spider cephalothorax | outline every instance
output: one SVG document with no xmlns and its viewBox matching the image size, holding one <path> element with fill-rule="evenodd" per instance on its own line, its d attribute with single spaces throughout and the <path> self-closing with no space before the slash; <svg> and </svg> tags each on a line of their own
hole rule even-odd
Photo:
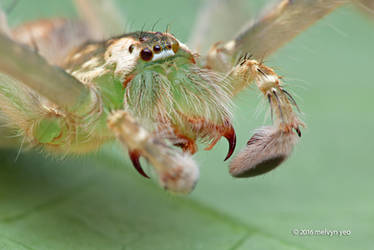
<svg viewBox="0 0 374 250">
<path fill-rule="evenodd" d="M 197 149 L 195 141 L 199 139 L 212 142 L 212 146 L 223 135 L 231 140 L 230 144 L 234 145 L 235 134 L 231 125 L 231 115 L 230 110 L 231 102 L 226 79 L 224 74 L 215 73 L 198 65 L 198 56 L 190 51 L 187 46 L 181 43 L 170 34 L 157 32 L 138 32 L 140 52 L 138 62 L 125 81 L 125 109 L 131 113 L 148 129 L 168 137 L 175 144 L 181 146 L 183 150 L 195 153 Z M 152 51 L 148 48 L 153 48 L 153 58 L 147 60 L 143 58 L 144 51 Z M 230 155 L 234 149 L 230 148 Z"/>
<path fill-rule="evenodd" d="M 83 82 L 90 83 L 96 82 L 95 88 L 104 93 L 102 97 L 111 96 L 110 101 L 103 100 L 105 109 L 110 110 L 114 103 L 123 103 L 124 109 L 128 112 L 149 131 L 155 135 L 166 138 L 173 144 L 192 154 L 197 151 L 196 141 L 209 142 L 207 149 L 211 149 L 223 135 L 228 139 L 230 148 L 226 160 L 230 157 L 235 147 L 235 133 L 231 123 L 231 101 L 228 86 L 228 77 L 224 74 L 203 68 L 199 63 L 198 55 L 191 52 L 188 47 L 180 42 L 172 35 L 168 33 L 139 31 L 98 43 L 88 43 L 73 52 L 64 64 L 65 69 Z M 130 150 L 131 158 L 139 171 L 140 169 L 137 150 Z M 108 83 L 107 78 L 114 78 L 115 85 Z M 118 98 L 115 102 L 112 98 Z M 144 176 L 144 171 L 140 171 Z"/>
<path fill-rule="evenodd" d="M 112 37 L 103 41 L 98 40 L 107 34 L 104 24 L 93 28 L 86 24 L 101 24 L 97 21 L 105 14 L 105 8 L 96 8 L 101 13 L 91 13 L 87 10 L 82 11 L 85 21 L 72 22 L 60 19 L 42 20 L 14 30 L 9 29 L 0 11 L 0 70 L 0 106 L 9 127 L 18 129 L 30 145 L 40 146 L 50 151 L 69 153 L 82 153 L 94 150 L 106 141 L 117 139 L 129 152 L 133 164 L 142 175 L 147 176 L 140 166 L 139 157 L 144 157 L 151 163 L 163 188 L 176 192 L 187 193 L 193 189 L 199 176 L 198 166 L 190 156 L 198 150 L 197 143 L 204 143 L 209 151 L 223 136 L 229 141 L 229 151 L 225 159 L 229 158 L 235 150 L 236 138 L 231 110 L 233 97 L 254 82 L 269 104 L 273 124 L 256 130 L 243 150 L 237 154 L 230 164 L 229 173 L 235 177 L 248 177 L 265 173 L 275 168 L 290 155 L 301 134 L 300 128 L 304 126 L 297 113 L 298 108 L 294 99 L 284 86 L 281 77 L 258 60 L 268 55 L 299 32 L 341 4 L 339 0 L 329 0 L 327 5 L 320 1 L 299 1 L 281 0 L 278 5 L 245 29 L 232 40 L 215 43 L 206 55 L 200 56 L 168 32 L 140 31 Z M 205 23 L 198 30 L 194 49 L 200 48 L 198 42 L 204 37 L 209 29 Z M 16 42 L 25 44 L 35 51 L 19 46 Z M 19 63 L 1 63 L 10 58 Z M 57 66 L 64 70 L 53 68 L 50 64 Z M 304 11 L 309 8 L 315 11 Z"/>
</svg>

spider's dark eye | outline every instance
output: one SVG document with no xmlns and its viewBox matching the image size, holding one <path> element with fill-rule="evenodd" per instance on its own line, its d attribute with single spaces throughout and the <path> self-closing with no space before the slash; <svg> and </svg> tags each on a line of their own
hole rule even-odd
<svg viewBox="0 0 374 250">
<path fill-rule="evenodd" d="M 166 48 L 170 50 L 172 47 L 170 43 L 167 43 L 166 46 Z"/>
<path fill-rule="evenodd" d="M 150 49 L 147 48 L 143 49 L 140 53 L 140 57 L 145 61 L 150 61 L 153 57 L 153 53 Z"/>
<path fill-rule="evenodd" d="M 145 37 L 141 37 L 140 36 L 139 41 L 142 42 L 146 41 L 146 38 Z"/>
<path fill-rule="evenodd" d="M 156 45 L 153 47 L 153 51 L 157 54 L 160 53 L 161 49 L 162 48 L 158 45 Z"/>
<path fill-rule="evenodd" d="M 132 53 L 134 49 L 134 45 L 130 45 L 129 49 L 128 49 L 130 53 Z"/>
</svg>

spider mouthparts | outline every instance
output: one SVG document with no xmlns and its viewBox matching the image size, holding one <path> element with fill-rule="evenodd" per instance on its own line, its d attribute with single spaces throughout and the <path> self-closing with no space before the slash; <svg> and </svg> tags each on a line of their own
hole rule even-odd
<svg viewBox="0 0 374 250">
<path fill-rule="evenodd" d="M 236 134 L 234 129 L 231 125 L 230 128 L 223 136 L 227 139 L 229 144 L 229 149 L 226 158 L 223 160 L 225 161 L 229 159 L 233 153 L 235 149 L 236 145 Z"/>
<path fill-rule="evenodd" d="M 142 168 L 139 160 L 140 156 L 140 152 L 136 150 L 132 150 L 131 152 L 129 149 L 129 155 L 131 160 L 133 164 L 133 165 L 138 172 L 140 174 L 146 178 L 150 178 L 144 171 Z"/>
</svg>

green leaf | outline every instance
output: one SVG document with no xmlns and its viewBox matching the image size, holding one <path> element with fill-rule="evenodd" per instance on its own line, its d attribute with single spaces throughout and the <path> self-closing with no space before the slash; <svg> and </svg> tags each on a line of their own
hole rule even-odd
<svg viewBox="0 0 374 250">
<path fill-rule="evenodd" d="M 248 234 L 246 227 L 231 220 L 217 212 L 192 201 L 185 197 L 179 198 L 166 193 L 144 179 L 124 172 L 117 162 L 106 159 L 106 163 L 119 168 L 105 169 L 97 166 L 103 163 L 98 159 L 94 161 L 77 159 L 60 162 L 45 159 L 34 154 L 24 154 L 17 161 L 16 167 L 9 157 L 13 152 L 2 152 L 1 157 L 3 162 L 0 174 L 0 241 L 8 249 L 154 249 L 229 249 Z"/>
</svg>

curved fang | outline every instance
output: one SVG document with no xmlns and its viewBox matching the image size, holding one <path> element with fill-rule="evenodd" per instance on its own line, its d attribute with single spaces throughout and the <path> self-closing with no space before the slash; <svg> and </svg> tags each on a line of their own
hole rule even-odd
<svg viewBox="0 0 374 250">
<path fill-rule="evenodd" d="M 223 135 L 228 141 L 229 145 L 229 149 L 226 158 L 223 160 L 225 161 L 229 159 L 233 153 L 235 149 L 236 145 L 236 134 L 234 129 L 231 125 L 230 127 Z"/>
<path fill-rule="evenodd" d="M 138 172 L 140 174 L 146 178 L 150 178 L 144 171 L 141 166 L 140 161 L 139 162 L 140 155 L 139 151 L 135 150 L 131 151 L 129 149 L 129 155 L 133 165 Z"/>
</svg>

